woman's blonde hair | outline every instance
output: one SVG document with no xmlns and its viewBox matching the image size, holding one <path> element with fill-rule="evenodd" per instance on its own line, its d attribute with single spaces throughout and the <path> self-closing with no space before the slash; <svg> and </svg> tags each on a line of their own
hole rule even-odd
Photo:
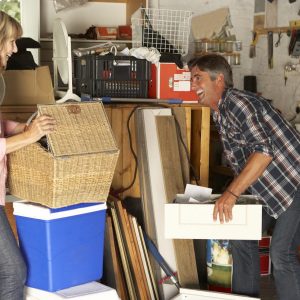
<svg viewBox="0 0 300 300">
<path fill-rule="evenodd" d="M 3 48 L 8 40 L 12 39 L 10 38 L 16 39 L 20 38 L 22 35 L 22 28 L 20 23 L 12 17 L 10 16 L 6 13 L 2 11 L 0 11 L 0 50 L 1 52 Z M 1 69 L 0 72 L 3 71 Z"/>
</svg>

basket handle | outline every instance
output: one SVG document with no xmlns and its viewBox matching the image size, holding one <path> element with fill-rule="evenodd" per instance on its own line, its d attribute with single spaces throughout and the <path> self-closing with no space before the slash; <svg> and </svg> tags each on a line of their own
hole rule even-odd
<svg viewBox="0 0 300 300">
<path fill-rule="evenodd" d="M 30 116 L 26 122 L 26 125 L 29 126 L 33 119 L 37 116 L 38 112 L 37 110 L 36 112 L 35 112 Z"/>
<path fill-rule="evenodd" d="M 81 111 L 81 109 L 79 105 L 68 105 L 67 108 L 68 113 L 71 114 L 79 114 Z"/>
</svg>

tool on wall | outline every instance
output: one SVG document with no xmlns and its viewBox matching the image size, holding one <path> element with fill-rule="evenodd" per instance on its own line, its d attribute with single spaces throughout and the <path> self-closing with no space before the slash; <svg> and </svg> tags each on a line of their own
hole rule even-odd
<svg viewBox="0 0 300 300">
<path fill-rule="evenodd" d="M 269 69 L 272 69 L 273 67 L 273 33 L 272 31 L 268 31 L 267 37 L 268 45 L 268 65 Z"/>
<path fill-rule="evenodd" d="M 254 58 L 256 55 L 256 46 L 258 39 L 258 35 L 256 31 L 253 31 L 252 41 L 250 45 L 249 57 L 252 58 Z"/>
<path fill-rule="evenodd" d="M 297 56 L 296 57 L 300 55 L 300 29 L 294 28 L 293 28 L 291 32 L 291 36 L 289 46 L 288 52 L 289 50 L 289 55 L 293 56 Z"/>
</svg>

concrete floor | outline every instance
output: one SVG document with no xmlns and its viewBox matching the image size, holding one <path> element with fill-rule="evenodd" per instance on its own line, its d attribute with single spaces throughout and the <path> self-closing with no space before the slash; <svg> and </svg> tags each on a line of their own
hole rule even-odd
<svg viewBox="0 0 300 300">
<path fill-rule="evenodd" d="M 261 300 L 277 300 L 276 290 L 273 277 L 271 276 L 273 275 L 265 275 L 261 276 Z"/>
</svg>

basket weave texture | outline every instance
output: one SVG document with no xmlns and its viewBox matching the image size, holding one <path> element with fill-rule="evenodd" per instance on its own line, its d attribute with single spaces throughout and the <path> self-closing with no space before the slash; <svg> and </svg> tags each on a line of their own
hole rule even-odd
<svg viewBox="0 0 300 300">
<path fill-rule="evenodd" d="M 57 127 L 55 131 L 47 136 L 49 150 L 42 147 L 40 143 L 34 143 L 12 153 L 8 156 L 9 168 L 9 176 L 8 180 L 10 193 L 20 198 L 39 203 L 52 208 L 62 207 L 83 202 L 97 202 L 106 201 L 111 184 L 119 153 L 115 140 L 102 103 L 98 102 L 89 102 L 85 103 L 73 103 L 49 105 L 38 105 L 38 114 L 47 114 L 52 116 L 56 119 Z"/>
</svg>

